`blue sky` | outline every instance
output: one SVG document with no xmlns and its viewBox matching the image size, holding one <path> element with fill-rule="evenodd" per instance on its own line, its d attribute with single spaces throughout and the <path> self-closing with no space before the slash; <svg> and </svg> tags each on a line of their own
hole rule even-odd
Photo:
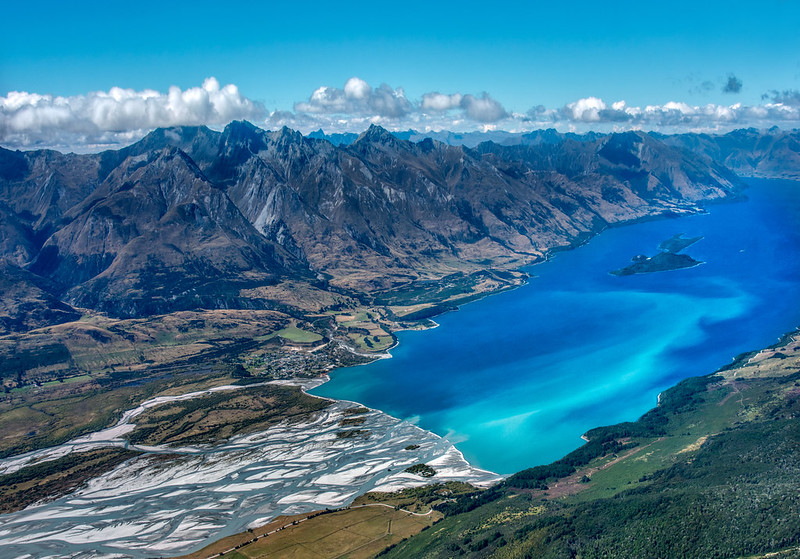
<svg viewBox="0 0 800 559">
<path fill-rule="evenodd" d="M 313 91 L 325 86 L 342 91 L 347 80 L 356 76 L 376 89 L 383 83 L 410 102 L 403 115 L 417 114 L 424 95 L 434 92 L 481 98 L 483 92 L 503 110 L 493 112 L 491 124 L 503 128 L 523 127 L 520 115 L 540 106 L 533 127 L 545 122 L 561 123 L 560 115 L 540 110 L 560 111 L 582 99 L 600 99 L 607 108 L 624 99 L 626 109 L 680 103 L 690 107 L 743 104 L 748 107 L 770 102 L 771 92 L 794 94 L 800 89 L 800 3 L 789 0 L 763 0 L 759 2 L 674 1 L 669 3 L 627 2 L 333 2 L 176 3 L 162 2 L 37 2 L 34 7 L 8 2 L 3 8 L 6 24 L 0 37 L 0 96 L 13 91 L 70 98 L 118 87 L 135 91 L 152 90 L 166 94 L 171 85 L 184 91 L 199 87 L 211 75 L 222 85 L 235 84 L 239 95 L 263 108 L 264 124 L 286 123 L 308 128 L 318 123 L 345 129 L 344 121 L 357 128 L 372 120 L 395 128 L 407 124 L 436 127 L 450 122 L 441 111 L 434 119 L 388 119 L 371 103 L 346 107 L 357 114 L 341 113 L 343 105 L 307 106 Z M 489 120 L 468 118 L 463 97 L 446 112 L 461 128 L 486 126 Z M 298 114 L 298 102 L 313 110 Z M 599 122 L 582 113 L 581 122 Z M 732 89 L 722 91 L 732 76 Z M 8 117 L 10 101 L 3 109 Z"/>
</svg>

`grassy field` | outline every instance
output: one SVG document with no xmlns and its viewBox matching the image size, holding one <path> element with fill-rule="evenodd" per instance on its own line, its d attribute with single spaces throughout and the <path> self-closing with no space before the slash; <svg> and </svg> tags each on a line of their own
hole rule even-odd
<svg viewBox="0 0 800 559">
<path fill-rule="evenodd" d="M 347 307 L 354 307 L 360 304 L 358 300 L 350 296 L 321 289 L 300 281 L 285 280 L 277 284 L 242 290 L 240 296 L 256 299 L 264 299 L 273 303 L 276 308 L 284 307 L 292 314 L 297 314 L 291 310 L 300 311 L 300 314 L 324 312 L 332 308 Z"/>
<path fill-rule="evenodd" d="M 190 392 L 232 383 L 238 380 L 225 372 L 225 367 L 210 365 L 203 370 L 177 373 L 166 378 L 148 378 L 143 375 L 136 375 L 140 380 L 102 378 L 80 383 L 68 383 L 32 389 L 21 394 L 9 395 L 0 403 L 0 456 L 7 456 L 62 443 L 79 435 L 104 428 L 117 420 L 123 412 L 154 396 Z"/>
<path fill-rule="evenodd" d="M 0 398 L 0 457 L 58 444 L 81 434 L 105 427 L 117 420 L 123 412 L 154 396 L 184 393 L 236 382 L 253 374 L 264 374 L 265 367 L 242 367 L 249 362 L 267 362 L 254 356 L 276 351 L 289 355 L 283 348 L 283 338 L 302 343 L 314 343 L 323 339 L 321 335 L 298 327 L 296 319 L 274 311 L 215 310 L 177 313 L 143 319 L 115 320 L 99 315 L 85 315 L 79 321 L 8 336 L 0 337 L 0 372 L 4 393 Z M 279 377 L 303 373 L 305 367 L 320 373 L 339 361 L 331 352 L 319 352 L 310 359 L 300 359 L 300 354 L 289 359 Z M 236 431 L 242 421 L 259 421 L 240 412 L 229 417 L 233 424 L 219 433 Z M 296 395 L 286 393 L 286 406 L 275 405 L 286 412 L 297 400 Z M 266 408 L 257 406 L 253 413 L 267 413 Z"/>
<path fill-rule="evenodd" d="M 182 445 L 187 444 L 210 443 L 227 439 L 235 435 L 264 430 L 280 421 L 298 419 L 329 406 L 328 401 L 306 395 L 297 387 L 268 385 L 245 388 L 240 390 L 216 392 L 188 400 L 172 402 L 149 409 L 136 418 L 136 428 L 127 436 L 132 443 L 149 445 L 166 444 Z"/>
<path fill-rule="evenodd" d="M 461 299 L 467 296 L 487 293 L 522 284 L 527 278 L 526 274 L 516 271 L 483 270 L 467 274 L 460 272 L 452 274 L 443 278 L 429 281 L 419 281 L 412 284 L 391 290 L 376 296 L 374 300 L 375 304 L 383 306 L 406 306 L 424 304 L 440 304 Z"/>
<path fill-rule="evenodd" d="M 276 334 L 280 337 L 290 341 L 305 344 L 315 343 L 320 341 L 324 338 L 320 334 L 301 329 L 294 325 L 278 330 Z"/>
<path fill-rule="evenodd" d="M 333 559 L 339 557 L 347 557 L 351 559 L 367 559 L 373 557 L 383 549 L 431 526 L 442 516 L 434 511 L 427 515 L 417 515 L 390 507 L 376 504 L 356 507 L 346 510 L 328 513 L 282 517 L 265 526 L 247 533 L 222 540 L 196 553 L 184 557 L 188 559 L 223 557 L 230 559 L 306 559 Z"/>
<path fill-rule="evenodd" d="M 352 348 L 361 353 L 381 353 L 392 347 L 396 341 L 391 332 L 400 329 L 400 325 L 387 317 L 386 309 L 360 306 L 355 308 L 334 312 L 327 313 L 329 335 L 346 346 Z"/>
<path fill-rule="evenodd" d="M 214 310 L 214 311 L 181 312 L 142 319 L 116 320 L 98 315 L 86 315 L 79 321 L 27 332 L 0 337 L 0 379 L 5 387 L 11 389 L 23 386 L 40 386 L 50 382 L 76 378 L 88 374 L 93 376 L 120 371 L 144 371 L 152 367 L 190 360 L 201 362 L 226 354 L 233 354 L 247 350 L 249 341 L 287 327 L 291 321 L 290 317 L 273 311 Z"/>
<path fill-rule="evenodd" d="M 320 516 L 288 527 L 225 556 L 228 557 L 267 558 L 332 558 L 344 556 L 356 559 L 373 557 L 388 546 L 398 542 L 432 525 L 441 515 L 434 512 L 428 515 L 419 516 L 389 507 L 375 504 Z"/>
<path fill-rule="evenodd" d="M 112 469 L 122 462 L 139 454 L 136 452 L 111 448 L 67 455 L 59 459 L 29 466 L 14 473 L 0 476 L 0 513 L 7 513 L 23 509 L 27 506 L 46 498 L 51 499 L 69 493 L 88 480 Z"/>
<path fill-rule="evenodd" d="M 456 495 L 474 492 L 476 488 L 462 483 L 450 482 L 405 490 L 397 493 L 368 493 L 358 498 L 350 508 L 334 511 L 326 511 L 278 518 L 266 525 L 219 541 L 182 559 L 203 559 L 212 557 L 241 558 L 276 558 L 311 559 L 345 557 L 353 559 L 367 559 L 415 534 L 428 529 L 443 517 L 431 507 Z"/>
</svg>

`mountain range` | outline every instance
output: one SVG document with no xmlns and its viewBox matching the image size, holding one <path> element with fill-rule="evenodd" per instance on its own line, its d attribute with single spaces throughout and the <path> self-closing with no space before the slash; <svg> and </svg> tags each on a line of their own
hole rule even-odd
<svg viewBox="0 0 800 559">
<path fill-rule="evenodd" d="M 797 132 L 741 130 L 722 136 L 696 135 L 664 136 L 639 132 L 582 136 L 545 131 L 528 134 L 515 146 L 483 141 L 474 147 L 451 145 L 428 138 L 413 143 L 374 125 L 351 142 L 334 143 L 290 130 L 266 131 L 245 122 L 233 122 L 220 132 L 201 127 L 158 129 L 124 149 L 84 155 L 0 149 L 0 260 L 4 269 L 0 299 L 0 328 L 8 333 L 75 319 L 82 307 L 124 318 L 200 308 L 272 308 L 276 302 L 257 296 L 258 288 L 289 278 L 364 298 L 420 280 L 436 279 L 455 272 L 515 268 L 544 259 L 549 251 L 574 245 L 609 226 L 647 217 L 698 212 L 706 202 L 738 196 L 744 186 L 738 175 L 785 177 L 785 169 L 796 169 L 800 148 Z"/>
</svg>

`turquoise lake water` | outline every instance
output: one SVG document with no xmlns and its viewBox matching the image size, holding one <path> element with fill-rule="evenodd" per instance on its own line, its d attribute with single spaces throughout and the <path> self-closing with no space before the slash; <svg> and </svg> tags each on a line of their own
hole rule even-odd
<svg viewBox="0 0 800 559">
<path fill-rule="evenodd" d="M 530 466 L 551 462 L 583 444 L 579 436 L 593 427 L 635 419 L 656 404 L 658 393 L 687 377 L 711 373 L 740 353 L 772 344 L 782 334 L 800 325 L 800 182 L 751 180 L 746 202 L 711 205 L 708 214 L 642 223 L 608 230 L 584 245 L 527 270 L 534 276 L 526 286 L 486 298 L 434 319 L 441 325 L 434 330 L 398 333 L 400 345 L 391 351 L 393 358 L 333 372 L 331 381 L 312 391 L 316 395 L 357 401 L 413 422 L 454 442 L 472 464 L 500 473 L 511 473 Z M 626 266 L 635 254 L 654 255 L 660 242 L 678 233 L 705 238 L 683 251 L 705 264 L 689 269 L 619 277 L 608 272 Z"/>
</svg>

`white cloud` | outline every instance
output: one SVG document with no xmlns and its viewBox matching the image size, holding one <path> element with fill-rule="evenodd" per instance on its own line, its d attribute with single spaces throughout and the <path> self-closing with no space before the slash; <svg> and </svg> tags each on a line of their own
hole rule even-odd
<svg viewBox="0 0 800 559">
<path fill-rule="evenodd" d="M 425 93 L 419 103 L 409 102 L 402 87 L 394 88 L 386 84 L 373 88 L 365 81 L 357 77 L 352 77 L 345 84 L 343 89 L 327 86 L 323 86 L 314 91 L 306 102 L 295 103 L 294 108 L 295 114 L 302 119 L 304 115 L 341 115 L 359 121 L 365 118 L 372 122 L 398 122 L 402 120 L 417 121 L 420 116 L 433 113 L 433 121 L 437 120 L 442 116 L 436 114 L 455 110 L 473 121 L 483 123 L 497 122 L 508 116 L 501 104 L 484 92 L 479 98 L 469 94 L 464 95 L 460 93 L 444 94 L 437 92 Z"/>
<path fill-rule="evenodd" d="M 351 77 L 346 83 L 344 87 L 344 93 L 347 98 L 354 99 L 364 99 L 368 97 L 370 93 L 370 87 L 367 82 L 357 77 Z"/>
<path fill-rule="evenodd" d="M 113 86 L 108 92 L 100 91 L 77 96 L 65 97 L 13 91 L 0 98 L 0 142 L 6 145 L 29 146 L 43 145 L 52 146 L 86 146 L 95 144 L 116 143 L 116 137 L 125 142 L 137 131 L 142 131 L 140 135 L 154 128 L 181 125 L 223 125 L 235 119 L 261 120 L 267 113 L 262 105 L 243 96 L 235 85 L 229 84 L 222 87 L 215 78 L 209 77 L 200 86 L 182 90 L 174 85 L 165 93 L 149 90 L 136 91 Z"/>
<path fill-rule="evenodd" d="M 496 122 L 506 117 L 507 113 L 500 103 L 487 95 L 489 94 L 483 93 L 480 98 L 468 94 L 464 96 L 461 102 L 461 106 L 468 117 L 476 121 L 486 123 L 491 123 Z"/>
<path fill-rule="evenodd" d="M 327 86 L 323 86 L 314 91 L 306 102 L 296 103 L 294 107 L 296 113 L 322 114 L 339 114 L 360 117 L 367 116 L 397 118 L 404 116 L 413 110 L 413 106 L 406 97 L 403 88 L 394 89 L 385 84 L 373 89 L 368 83 L 357 77 L 352 77 L 345 84 L 343 89 Z"/>
<path fill-rule="evenodd" d="M 458 108 L 461 106 L 463 96 L 458 93 L 448 95 L 437 92 L 431 92 L 423 95 L 421 106 L 423 111 L 435 111 L 440 112 Z"/>
<path fill-rule="evenodd" d="M 631 106 L 622 100 L 608 104 L 600 98 L 587 97 L 568 104 L 555 115 L 542 107 L 536 107 L 527 113 L 532 120 L 544 121 L 546 115 L 554 125 L 588 127 L 599 130 L 634 128 L 669 132 L 692 131 L 724 131 L 743 126 L 759 126 L 764 127 L 776 124 L 797 124 L 800 119 L 800 108 L 788 103 L 772 103 L 756 106 L 747 106 L 740 103 L 729 105 L 708 104 L 704 105 L 690 105 L 684 102 L 671 101 L 661 105 Z"/>
<path fill-rule="evenodd" d="M 581 122 L 597 122 L 601 121 L 600 112 L 605 110 L 607 106 L 601 99 L 594 97 L 587 97 L 566 105 L 565 112 L 570 120 Z"/>
<path fill-rule="evenodd" d="M 637 106 L 622 100 L 608 102 L 598 97 L 585 97 L 558 108 L 535 106 L 524 113 L 507 111 L 501 103 L 487 94 L 443 93 L 434 91 L 423 94 L 420 100 L 409 100 L 402 87 L 394 88 L 386 84 L 374 87 L 358 77 L 352 77 L 341 87 L 322 86 L 313 91 L 307 101 L 296 103 L 293 111 L 279 110 L 268 113 L 261 104 L 242 95 L 234 84 L 221 86 L 215 78 L 208 78 L 201 86 L 183 90 L 174 86 L 166 92 L 112 88 L 108 91 L 70 97 L 61 97 L 13 91 L 0 98 L 0 145 L 13 148 L 53 147 L 62 150 L 91 151 L 123 145 L 136 140 L 154 128 L 178 125 L 205 125 L 220 127 L 235 119 L 246 119 L 268 129 L 275 129 L 285 125 L 305 133 L 321 128 L 327 132 L 361 132 L 371 124 L 378 124 L 392 130 L 414 129 L 423 132 L 447 130 L 458 132 L 493 129 L 517 132 L 553 127 L 561 131 L 608 131 L 632 129 L 656 130 L 668 133 L 690 131 L 721 132 L 744 126 L 768 127 L 776 124 L 794 127 L 800 126 L 800 93 L 794 90 L 772 91 L 764 94 L 762 105 L 693 105 L 680 101 Z"/>
</svg>

